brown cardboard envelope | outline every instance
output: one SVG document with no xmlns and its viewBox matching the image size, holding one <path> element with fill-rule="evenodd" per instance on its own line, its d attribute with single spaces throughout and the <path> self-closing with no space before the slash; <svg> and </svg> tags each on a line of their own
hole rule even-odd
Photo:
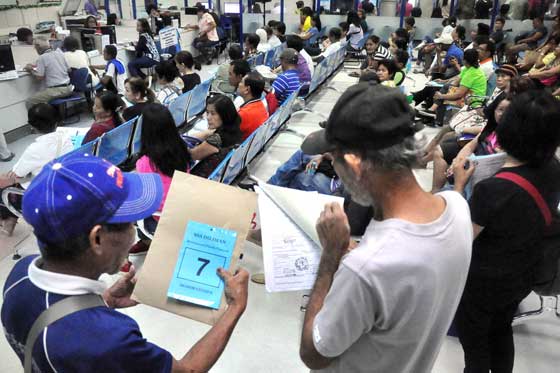
<svg viewBox="0 0 560 373">
<path fill-rule="evenodd" d="M 242 250 L 257 203 L 257 194 L 181 172 L 175 171 L 164 209 L 153 240 L 139 275 L 132 298 L 144 304 L 211 325 L 215 324 L 227 307 L 223 294 L 220 309 L 216 310 L 168 298 L 167 292 L 178 258 L 187 225 L 190 220 L 236 231 L 238 234 L 229 270 L 236 268 L 237 261 Z"/>
</svg>

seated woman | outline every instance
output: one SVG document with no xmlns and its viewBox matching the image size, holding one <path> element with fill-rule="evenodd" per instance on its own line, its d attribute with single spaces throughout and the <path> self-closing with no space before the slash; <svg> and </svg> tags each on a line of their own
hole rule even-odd
<svg viewBox="0 0 560 373">
<path fill-rule="evenodd" d="M 533 79 L 538 79 L 543 85 L 547 87 L 551 87 L 556 86 L 558 82 L 558 78 L 560 74 L 560 47 L 558 44 L 553 52 L 554 56 L 547 64 L 540 68 L 529 72 L 528 76 Z"/>
<path fill-rule="evenodd" d="M 85 136 L 82 142 L 82 145 L 94 140 L 109 131 L 113 129 L 122 123 L 122 121 L 118 112 L 123 105 L 123 103 L 119 96 L 112 92 L 108 91 L 103 91 L 98 93 L 94 101 L 93 112 L 95 119 L 91 127 Z"/>
<path fill-rule="evenodd" d="M 123 114 L 124 121 L 127 121 L 142 114 L 142 112 L 147 105 L 154 102 L 156 98 L 154 92 L 147 87 L 145 80 L 137 77 L 125 80 L 125 91 L 124 98 L 132 105 L 123 110 Z"/>
<path fill-rule="evenodd" d="M 396 87 L 394 79 L 396 73 L 398 69 L 394 61 L 390 59 L 386 59 L 378 62 L 377 75 L 382 85 L 390 87 Z"/>
<path fill-rule="evenodd" d="M 28 110 L 28 121 L 33 131 L 40 135 L 25 150 L 18 161 L 9 172 L 0 176 L 0 194 L 4 188 L 12 186 L 18 186 L 24 189 L 28 187 L 33 177 L 39 173 L 45 164 L 62 155 L 73 150 L 72 142 L 69 136 L 63 132 L 56 132 L 57 124 L 57 110 L 52 106 L 45 103 L 41 103 L 35 105 Z M 17 223 L 17 217 L 10 212 L 6 207 L 0 205 L 0 232 L 8 237 L 12 235 Z M 18 195 L 10 195 L 10 201 L 17 209 L 21 209 L 21 204 L 22 198 Z"/>
<path fill-rule="evenodd" d="M 135 77 L 140 77 L 143 79 L 147 77 L 141 70 L 141 68 L 150 68 L 157 64 L 160 60 L 160 56 L 154 41 L 152 32 L 148 21 L 144 18 L 137 20 L 136 29 L 139 34 L 139 39 L 135 46 L 135 58 L 128 63 L 128 68 L 130 76 Z"/>
<path fill-rule="evenodd" d="M 250 58 L 259 54 L 258 47 L 258 45 L 260 41 L 260 39 L 258 35 L 254 33 L 250 33 L 245 37 L 244 44 L 244 57 L 246 60 Z"/>
<path fill-rule="evenodd" d="M 396 86 L 400 86 L 403 84 L 406 77 L 406 66 L 409 59 L 409 55 L 407 51 L 403 50 L 397 50 L 395 54 L 393 54 L 393 59 L 397 67 L 397 71 L 394 76 L 394 82 Z"/>
<path fill-rule="evenodd" d="M 242 142 L 242 133 L 240 129 L 241 119 L 232 101 L 225 95 L 218 94 L 211 97 L 207 100 L 206 115 L 209 130 L 194 135 L 192 136 L 200 140 L 200 144 L 190 149 L 192 159 L 200 161 L 193 169 L 192 173 L 198 176 L 204 177 L 208 177 L 221 161 L 232 147 Z"/>
<path fill-rule="evenodd" d="M 541 268 L 538 264 L 543 258 L 542 237 L 550 223 L 546 216 L 554 215 L 559 203 L 560 177 L 560 166 L 555 156 L 560 137 L 560 105 L 548 92 L 532 90 L 515 97 L 496 128 L 497 140 L 507 155 L 505 163 L 495 176 L 481 181 L 475 185 L 469 203 L 473 229 L 472 257 L 467 281 L 455 318 L 459 340 L 464 350 L 466 371 L 480 371 L 479 367 L 499 367 L 501 371 L 511 371 L 514 364 L 514 346 L 512 322 L 521 301 L 531 293 L 535 278 Z M 466 157 L 459 157 L 452 163 L 456 191 L 462 192 L 473 171 L 473 165 L 467 164 Z"/>
<path fill-rule="evenodd" d="M 191 53 L 187 51 L 182 51 L 175 55 L 174 60 L 177 67 L 179 71 L 180 77 L 183 83 L 182 93 L 185 93 L 193 89 L 197 85 L 201 83 L 200 75 L 192 69 L 201 70 L 201 66 L 199 62 L 195 62 L 193 57 Z M 225 67 L 230 67 L 227 63 Z M 220 69 L 222 66 L 220 64 Z"/>
<path fill-rule="evenodd" d="M 522 62 L 517 64 L 516 67 L 521 71 L 530 71 L 534 69 L 538 69 L 543 67 L 554 60 L 556 57 L 554 53 L 560 42 L 560 35 L 554 35 L 549 38 L 545 44 L 539 47 L 533 51 L 528 51 L 526 52 Z"/>
<path fill-rule="evenodd" d="M 181 94 L 181 90 L 175 83 L 175 79 L 179 77 L 179 72 L 173 61 L 163 61 L 155 67 L 155 69 L 158 79 L 158 85 L 160 89 L 156 94 L 156 99 L 163 105 L 167 106 L 175 99 Z"/>
<path fill-rule="evenodd" d="M 351 51 L 355 51 L 359 50 L 359 44 L 363 37 L 364 32 L 361 27 L 361 20 L 358 15 L 355 11 L 349 11 L 347 20 L 348 26 L 348 31 L 346 35 L 347 44 L 346 46 L 347 50 Z"/>
<path fill-rule="evenodd" d="M 319 33 L 322 27 L 320 19 L 320 17 L 318 14 L 314 14 L 311 18 L 311 27 L 307 32 L 303 32 L 299 34 L 299 36 L 304 42 L 306 47 L 311 46 L 309 43 L 309 39 L 310 39 Z"/>
<path fill-rule="evenodd" d="M 487 109 L 484 113 L 487 120 L 486 124 L 479 135 L 462 147 L 455 138 L 445 140 L 433 153 L 433 168 L 432 191 L 437 192 L 444 186 L 447 179 L 447 171 L 453 160 L 457 157 L 462 156 L 467 157 L 472 154 L 479 155 L 484 155 L 493 154 L 501 150 L 495 132 L 498 125 L 505 110 L 511 102 L 512 98 L 524 92 L 537 89 L 535 83 L 530 79 L 526 77 L 521 77 L 512 80 L 510 83 L 509 93 L 500 100 L 495 100 L 493 105 L 489 105 Z"/>
<path fill-rule="evenodd" d="M 446 109 L 445 106 L 446 102 L 454 102 L 455 105 L 462 107 L 464 103 L 463 102 L 467 95 L 472 95 L 482 97 L 486 95 L 487 87 L 487 81 L 484 72 L 479 68 L 478 51 L 474 49 L 465 50 L 463 61 L 465 67 L 461 69 L 459 63 L 456 58 L 451 59 L 451 63 L 461 71 L 459 77 L 459 87 L 451 86 L 446 93 L 440 91 L 435 93 L 433 97 L 435 101 L 429 109 L 424 111 L 419 111 L 419 114 L 436 119 L 433 123 L 427 125 L 436 126 L 443 126 L 443 122 Z M 478 106 L 475 103 L 470 105 Z"/>
<path fill-rule="evenodd" d="M 171 183 L 173 175 L 176 170 L 183 172 L 190 172 L 191 157 L 186 144 L 180 136 L 170 112 L 165 106 L 154 103 L 149 103 L 144 112 L 141 133 L 139 158 L 136 163 L 136 171 L 140 173 L 159 173 L 163 184 L 163 198 L 159 210 L 163 209 Z M 128 253 L 132 254 L 141 254 L 147 251 L 151 242 L 147 237 L 140 235 L 141 240 L 134 245 Z M 148 232 L 154 234 L 159 217 L 151 217 L 144 220 L 144 224 Z"/>
</svg>

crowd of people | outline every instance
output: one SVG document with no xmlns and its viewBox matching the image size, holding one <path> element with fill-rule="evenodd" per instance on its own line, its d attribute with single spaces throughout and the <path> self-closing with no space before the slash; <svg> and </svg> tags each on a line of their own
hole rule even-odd
<svg viewBox="0 0 560 373">
<path fill-rule="evenodd" d="M 411 55 L 415 33 L 414 17 L 407 17 L 404 28 L 395 30 L 387 41 L 373 34 L 366 39 L 361 67 L 351 75 L 360 79 L 338 99 L 322 129 L 307 136 L 300 149 L 268 179 L 270 184 L 345 197 L 345 205 L 327 204 L 316 225 L 323 252 L 302 327 L 300 358 L 309 368 L 327 372 L 430 372 L 451 323 L 455 324 L 465 357 L 465 372 L 512 372 L 514 363 L 512 320 L 521 301 L 530 293 L 542 253 L 541 242 L 559 203 L 560 164 L 554 155 L 560 142 L 560 87 L 560 19 L 548 30 L 539 16 L 533 19 L 533 30 L 502 49 L 506 63 L 494 63 L 506 20 L 498 18 L 494 31 L 480 25 L 465 44 L 465 29 L 455 17 L 445 18 L 443 31 L 433 40 L 426 37 Z M 90 66 L 71 36 L 64 40 L 64 52 L 35 41 L 40 56 L 36 67 L 27 67 L 38 79 L 45 79 L 48 88 L 27 100 L 30 125 L 41 135 L 30 145 L 10 172 L 0 176 L 0 188 L 18 185 L 25 189 L 24 197 L 13 200 L 35 232 L 42 255 L 20 260 L 5 282 L 2 321 L 9 343 L 22 360 L 27 333 L 36 318 L 53 303 L 70 295 L 94 293 L 102 296 L 106 306 L 86 309 L 51 326 L 34 349 L 33 364 L 37 370 L 100 371 L 208 371 L 220 356 L 247 304 L 248 272 L 218 270 L 224 282 L 228 310 L 184 357 L 176 361 L 168 351 L 143 339 L 137 323 L 112 309 L 136 305 L 130 298 L 136 272 L 128 257 L 148 252 L 151 238 L 135 232 L 132 224 L 141 219 L 150 235 L 155 232 L 175 170 L 207 177 L 229 151 L 254 133 L 293 92 L 303 92 L 313 78 L 314 65 L 342 48 L 360 53 L 358 46 L 368 28 L 363 4 L 359 12 L 349 12 L 347 22 L 329 29 L 325 39 L 310 43 L 322 29 L 320 17 L 302 6 L 299 33 L 286 36 L 286 24 L 275 21 L 245 37 L 244 50 L 234 43 L 228 50 L 229 61 L 218 68 L 204 111 L 209 128 L 186 138 L 176 126 L 168 107 L 177 97 L 201 84 L 200 61 L 187 51 L 175 51 L 170 59 L 162 60 L 152 37 L 154 28 L 166 27 L 142 18 L 137 24 L 136 58 L 128 64 L 129 76 L 113 45 L 104 47 L 105 66 Z M 94 121 L 82 142 L 86 144 L 140 114 L 143 119 L 135 173 L 126 173 L 105 161 L 89 156 L 64 157 L 72 147 L 69 137 L 57 131 L 57 112 L 48 102 L 67 93 L 72 69 L 90 68 L 98 87 L 93 103 Z M 275 78 L 271 84 L 247 61 L 284 43 Z M 216 21 L 201 7 L 199 25 L 187 27 L 201 32 L 194 45 L 208 58 L 207 48 L 215 43 Z M 469 182 L 477 166 L 472 156 L 503 154 L 504 162 L 494 175 L 473 185 Z M 429 76 L 429 84 L 406 97 L 401 89 L 416 54 L 419 71 Z M 424 166 L 433 161 L 432 191 L 422 190 L 412 171 Z M 11 235 L 18 218 L 1 207 L 2 234 Z M 122 272 L 124 276 L 108 290 L 97 280 L 101 274 Z M 439 133 L 427 144 L 416 122 L 439 128 Z M 141 69 L 154 67 L 157 90 L 153 90 Z M 57 344 L 53 341 L 75 329 L 88 338 L 69 337 Z M 91 343 L 88 337 L 112 335 L 108 344 Z M 352 240 L 350 234 L 362 236 L 359 243 Z"/>
</svg>

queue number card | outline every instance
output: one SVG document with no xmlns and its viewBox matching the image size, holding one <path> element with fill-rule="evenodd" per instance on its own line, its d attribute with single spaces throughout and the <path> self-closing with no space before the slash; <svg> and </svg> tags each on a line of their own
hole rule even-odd
<svg viewBox="0 0 560 373">
<path fill-rule="evenodd" d="M 217 270 L 220 266 L 228 270 L 237 237 L 238 232 L 193 221 L 189 221 L 187 226 L 179 256 L 167 294 L 171 298 L 215 309 L 219 309 L 224 286 L 223 280 L 218 276 Z"/>
</svg>

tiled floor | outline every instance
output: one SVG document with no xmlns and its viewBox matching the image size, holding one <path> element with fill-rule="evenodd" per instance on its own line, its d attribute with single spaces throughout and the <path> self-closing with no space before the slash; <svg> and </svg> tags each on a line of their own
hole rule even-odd
<svg viewBox="0 0 560 373">
<path fill-rule="evenodd" d="M 303 372 L 308 371 L 299 360 L 298 349 L 303 313 L 299 310 L 303 293 L 267 293 L 264 287 L 250 283 L 249 306 L 235 331 L 224 354 L 211 372 L 241 372 L 268 373 Z M 516 362 L 514 373 L 551 373 L 559 371 L 560 359 L 558 352 L 560 329 L 560 320 L 549 313 L 544 317 L 515 326 Z M 138 322 L 147 339 L 167 349 L 176 357 L 180 357 L 209 329 L 206 325 L 176 316 L 147 306 L 140 305 L 124 311 Z M 266 150 L 249 168 L 250 173 L 265 180 L 300 146 L 301 138 L 289 132 L 282 132 Z M 16 244 L 21 254 L 26 255 L 37 252 L 37 247 L 28 227 L 22 223 L 13 239 L 0 238 L 0 283 L 3 283 L 14 263 L 10 254 Z M 432 373 L 450 373 L 462 371 L 462 349 L 456 338 L 446 337 Z M 303 135 L 318 129 L 318 124 L 323 118 L 315 113 L 301 113 L 290 119 L 289 128 Z M 340 93 L 329 89 L 322 89 L 311 101 L 309 108 L 328 115 Z M 15 372 L 22 371 L 20 364 L 4 338 L 0 338 L 0 372 Z M 263 271 L 261 248 L 247 242 L 244 259 L 240 264 L 253 273 Z M 330 84 L 342 90 L 356 81 L 342 72 L 338 74 Z M 431 182 L 431 168 L 415 172 L 423 188 L 429 189 Z M 30 136 L 11 145 L 12 150 L 19 154 L 31 140 Z M 536 296 L 530 296 L 523 304 L 523 309 L 534 309 L 539 305 Z M 429 128 L 422 131 L 427 137 L 434 136 L 435 130 Z M 10 164 L 0 164 L 0 172 L 7 170 Z M 417 77 L 416 86 L 421 87 L 422 77 Z M 134 263 L 141 268 L 141 260 Z M 414 82 L 406 81 L 412 86 Z"/>
</svg>

